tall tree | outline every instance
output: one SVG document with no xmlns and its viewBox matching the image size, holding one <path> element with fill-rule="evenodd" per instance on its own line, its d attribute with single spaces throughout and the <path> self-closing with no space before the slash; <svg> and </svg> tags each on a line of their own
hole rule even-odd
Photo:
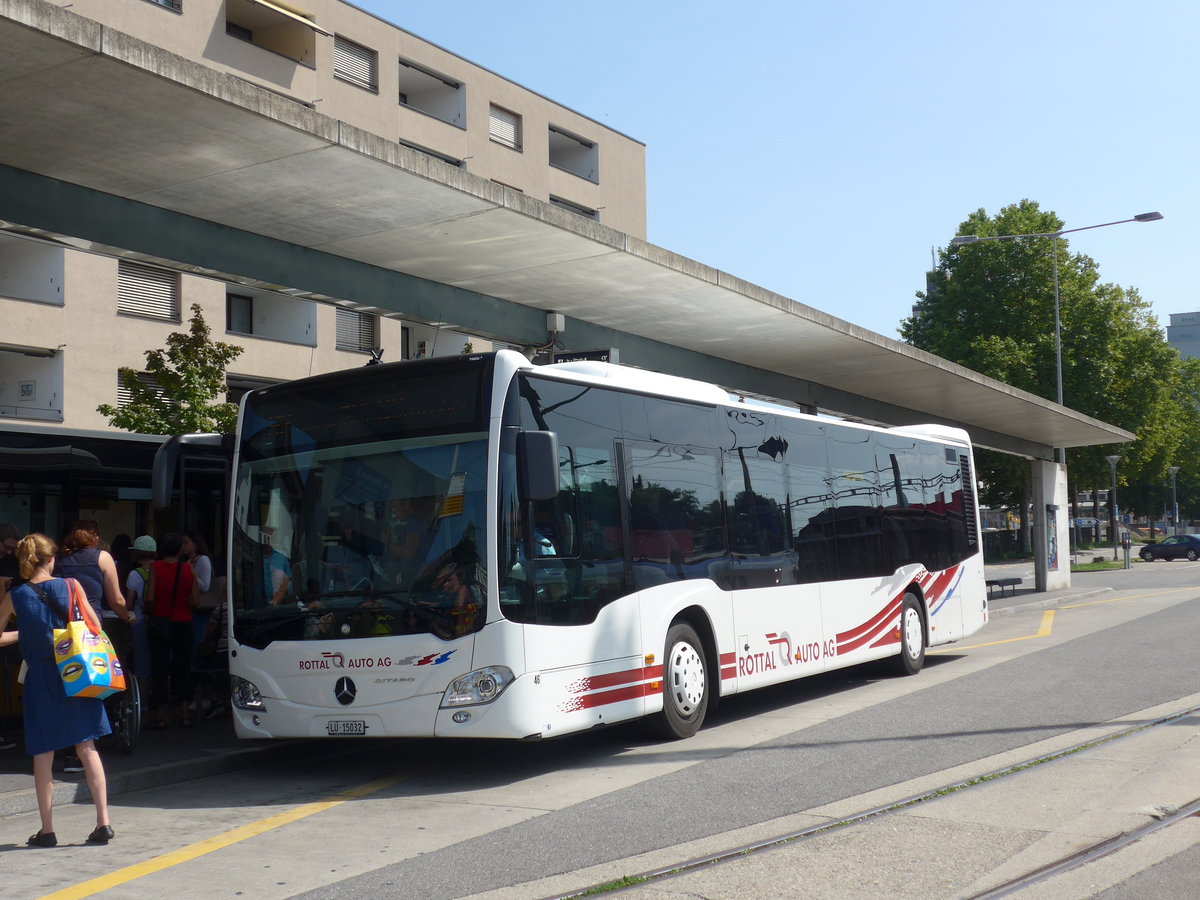
<svg viewBox="0 0 1200 900">
<path fill-rule="evenodd" d="M 213 432 L 232 432 L 236 425 L 237 408 L 235 404 L 217 400 L 226 392 L 226 367 L 243 352 L 243 348 L 213 340 L 199 304 L 193 304 L 188 332 L 175 332 L 168 336 L 166 349 L 146 350 L 146 381 L 132 368 L 121 368 L 119 374 L 121 385 L 130 393 L 131 401 L 120 407 L 105 403 L 96 408 L 116 427 L 143 434 L 167 434 Z"/>
<path fill-rule="evenodd" d="M 1187 416 L 1182 399 L 1184 375 L 1178 355 L 1166 342 L 1149 309 L 1136 290 L 1102 282 L 1094 259 L 1070 252 L 1067 240 L 1046 237 L 980 242 L 943 249 L 938 269 L 930 274 L 927 291 L 919 294 L 912 316 L 901 323 L 900 334 L 905 341 L 1024 390 L 1054 400 L 1056 393 L 1053 267 L 1057 252 L 1064 404 L 1138 434 L 1136 443 L 1069 450 L 1068 469 L 1074 487 L 1106 487 L 1111 473 L 1105 455 L 1121 453 L 1120 481 L 1162 480 L 1183 437 L 1181 427 Z M 1002 208 L 993 218 L 981 209 L 968 216 L 956 233 L 984 236 L 1055 233 L 1064 227 L 1061 219 L 1028 200 Z M 980 476 L 992 493 L 984 499 L 1023 507 L 1028 490 L 1028 468 L 1020 461 L 997 454 L 981 454 Z"/>
</svg>

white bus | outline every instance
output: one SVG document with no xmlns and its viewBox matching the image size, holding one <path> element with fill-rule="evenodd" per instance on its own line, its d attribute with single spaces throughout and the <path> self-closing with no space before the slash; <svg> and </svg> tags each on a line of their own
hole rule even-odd
<svg viewBox="0 0 1200 900">
<path fill-rule="evenodd" d="M 987 623 L 987 607 L 971 448 L 966 432 L 941 426 L 876 428 L 741 399 L 711 385 L 603 363 L 579 362 L 535 367 L 516 352 L 367 366 L 254 391 L 243 400 L 234 450 L 229 544 L 230 666 L 236 732 L 245 739 L 335 736 L 542 738 L 646 716 L 668 737 L 690 737 L 719 699 L 750 689 L 890 656 L 899 673 L 917 673 L 929 646 L 960 640 Z"/>
</svg>

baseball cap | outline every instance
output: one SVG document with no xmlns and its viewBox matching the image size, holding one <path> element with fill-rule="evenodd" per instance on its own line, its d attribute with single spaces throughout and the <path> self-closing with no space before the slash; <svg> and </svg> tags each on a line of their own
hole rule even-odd
<svg viewBox="0 0 1200 900">
<path fill-rule="evenodd" d="M 134 550 L 145 552 L 157 552 L 157 547 L 155 539 L 151 536 L 147 535 L 141 535 L 134 541 L 132 546 Z"/>
</svg>

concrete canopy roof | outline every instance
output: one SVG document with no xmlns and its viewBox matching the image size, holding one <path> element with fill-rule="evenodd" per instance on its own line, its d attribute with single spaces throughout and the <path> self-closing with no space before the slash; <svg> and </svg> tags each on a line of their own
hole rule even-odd
<svg viewBox="0 0 1200 900">
<path fill-rule="evenodd" d="M 518 193 L 228 76 L 153 47 L 39 0 L 0 0 L 0 121 L 0 165 L 316 250 L 576 319 L 810 382 L 815 388 L 801 401 L 838 412 L 837 397 L 849 394 L 1042 448 L 1087 446 L 1132 440 L 1132 434 L 622 233 Z M 537 343 L 542 335 L 512 335 L 507 339 Z M 0 219 L 10 218 L 0 197 Z"/>
</svg>

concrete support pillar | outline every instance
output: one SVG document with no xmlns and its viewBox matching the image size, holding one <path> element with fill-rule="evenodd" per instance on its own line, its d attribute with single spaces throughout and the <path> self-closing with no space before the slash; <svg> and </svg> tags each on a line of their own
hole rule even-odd
<svg viewBox="0 0 1200 900">
<path fill-rule="evenodd" d="M 1035 562 L 1035 587 L 1040 593 L 1070 587 L 1070 567 L 1069 520 L 1070 510 L 1068 504 L 1066 467 L 1052 460 L 1034 459 L 1031 463 L 1033 506 L 1032 512 L 1033 526 L 1032 536 Z"/>
</svg>

